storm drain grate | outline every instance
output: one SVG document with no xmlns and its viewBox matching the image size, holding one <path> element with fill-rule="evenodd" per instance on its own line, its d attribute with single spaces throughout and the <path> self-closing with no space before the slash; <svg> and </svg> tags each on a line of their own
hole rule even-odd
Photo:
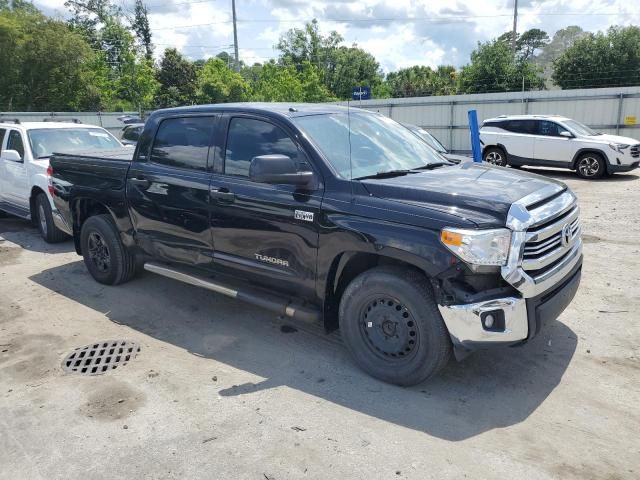
<svg viewBox="0 0 640 480">
<path fill-rule="evenodd" d="M 89 375 L 98 375 L 125 365 L 131 360 L 140 352 L 140 348 L 136 343 L 123 340 L 111 340 L 92 344 L 82 347 L 76 349 L 63 360 L 62 366 L 65 371 Z"/>
</svg>

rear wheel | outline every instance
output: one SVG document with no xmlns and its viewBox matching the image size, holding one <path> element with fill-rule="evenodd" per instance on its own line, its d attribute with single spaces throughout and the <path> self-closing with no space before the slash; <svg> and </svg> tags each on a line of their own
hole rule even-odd
<svg viewBox="0 0 640 480">
<path fill-rule="evenodd" d="M 48 199 L 44 193 L 37 194 L 35 201 L 35 221 L 42 237 L 47 243 L 58 243 L 67 239 L 69 235 L 57 228 L 53 219 L 53 213 Z"/>
<path fill-rule="evenodd" d="M 121 240 L 117 229 L 110 215 L 103 214 L 90 217 L 83 225 L 81 231 L 81 247 L 85 265 L 95 280 L 101 283 L 109 285 L 115 285 L 123 283 L 134 277 L 137 272 L 139 265 L 135 257 L 124 245 Z"/>
<path fill-rule="evenodd" d="M 431 286 L 425 277 L 416 272 L 394 267 L 378 267 L 358 275 L 347 287 L 341 299 L 339 312 L 341 333 L 356 363 L 368 374 L 383 381 L 404 386 L 414 385 L 436 375 L 448 362 L 451 351 L 450 339 L 434 298 Z"/>
<path fill-rule="evenodd" d="M 588 179 L 597 179 L 602 177 L 606 170 L 606 166 L 605 161 L 602 156 L 596 153 L 585 153 L 579 157 L 576 163 L 576 172 L 581 178 Z"/>
<path fill-rule="evenodd" d="M 490 147 L 485 150 L 483 157 L 483 160 L 488 163 L 499 166 L 503 166 L 503 167 L 507 165 L 507 161 L 506 154 L 501 148 L 497 147 Z"/>
</svg>

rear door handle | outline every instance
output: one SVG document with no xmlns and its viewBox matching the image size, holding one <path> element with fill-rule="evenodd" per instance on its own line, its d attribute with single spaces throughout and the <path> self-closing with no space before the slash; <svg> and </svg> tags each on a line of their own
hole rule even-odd
<svg viewBox="0 0 640 480">
<path fill-rule="evenodd" d="M 230 191 L 226 188 L 223 187 L 218 189 L 210 190 L 210 197 L 215 200 L 226 203 L 233 203 L 236 197 L 234 193 L 228 192 Z"/>
</svg>

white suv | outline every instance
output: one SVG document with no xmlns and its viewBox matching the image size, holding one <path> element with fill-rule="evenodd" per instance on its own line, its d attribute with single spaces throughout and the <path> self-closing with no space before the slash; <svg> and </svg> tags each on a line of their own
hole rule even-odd
<svg viewBox="0 0 640 480">
<path fill-rule="evenodd" d="M 53 152 L 64 153 L 83 150 L 92 152 L 124 147 L 117 139 L 103 128 L 95 126 L 60 122 L 28 122 L 22 123 L 18 120 L 0 122 L 0 216 L 6 213 L 33 220 L 37 224 L 44 239 L 50 243 L 64 240 L 72 231 L 55 209 L 51 195 L 49 159 Z"/>
<path fill-rule="evenodd" d="M 484 121 L 480 133 L 484 161 L 501 166 L 510 165 L 516 167 L 524 165 L 558 167 L 575 170 L 580 177 L 592 179 L 617 172 L 626 172 L 637 168 L 640 163 L 640 141 L 631 138 L 598 133 L 586 126 L 574 120 L 560 116 L 532 115 L 521 115 L 517 116 L 501 116 Z"/>
</svg>

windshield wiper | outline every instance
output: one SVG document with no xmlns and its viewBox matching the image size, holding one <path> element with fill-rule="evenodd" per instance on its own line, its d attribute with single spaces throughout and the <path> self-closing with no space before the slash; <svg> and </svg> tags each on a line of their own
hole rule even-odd
<svg viewBox="0 0 640 480">
<path fill-rule="evenodd" d="M 37 159 L 46 159 L 51 157 L 53 155 L 44 155 L 42 156 L 38 156 Z"/>
<path fill-rule="evenodd" d="M 410 173 L 415 173 L 411 170 L 404 169 L 402 170 L 393 170 L 377 172 L 376 174 L 369 175 L 355 178 L 354 180 L 377 179 L 392 178 L 394 177 L 406 175 Z"/>
<path fill-rule="evenodd" d="M 432 162 L 434 163 L 429 163 L 424 165 L 420 167 L 415 168 L 414 170 L 429 170 L 444 166 L 449 166 L 454 164 L 451 162 Z"/>
</svg>

